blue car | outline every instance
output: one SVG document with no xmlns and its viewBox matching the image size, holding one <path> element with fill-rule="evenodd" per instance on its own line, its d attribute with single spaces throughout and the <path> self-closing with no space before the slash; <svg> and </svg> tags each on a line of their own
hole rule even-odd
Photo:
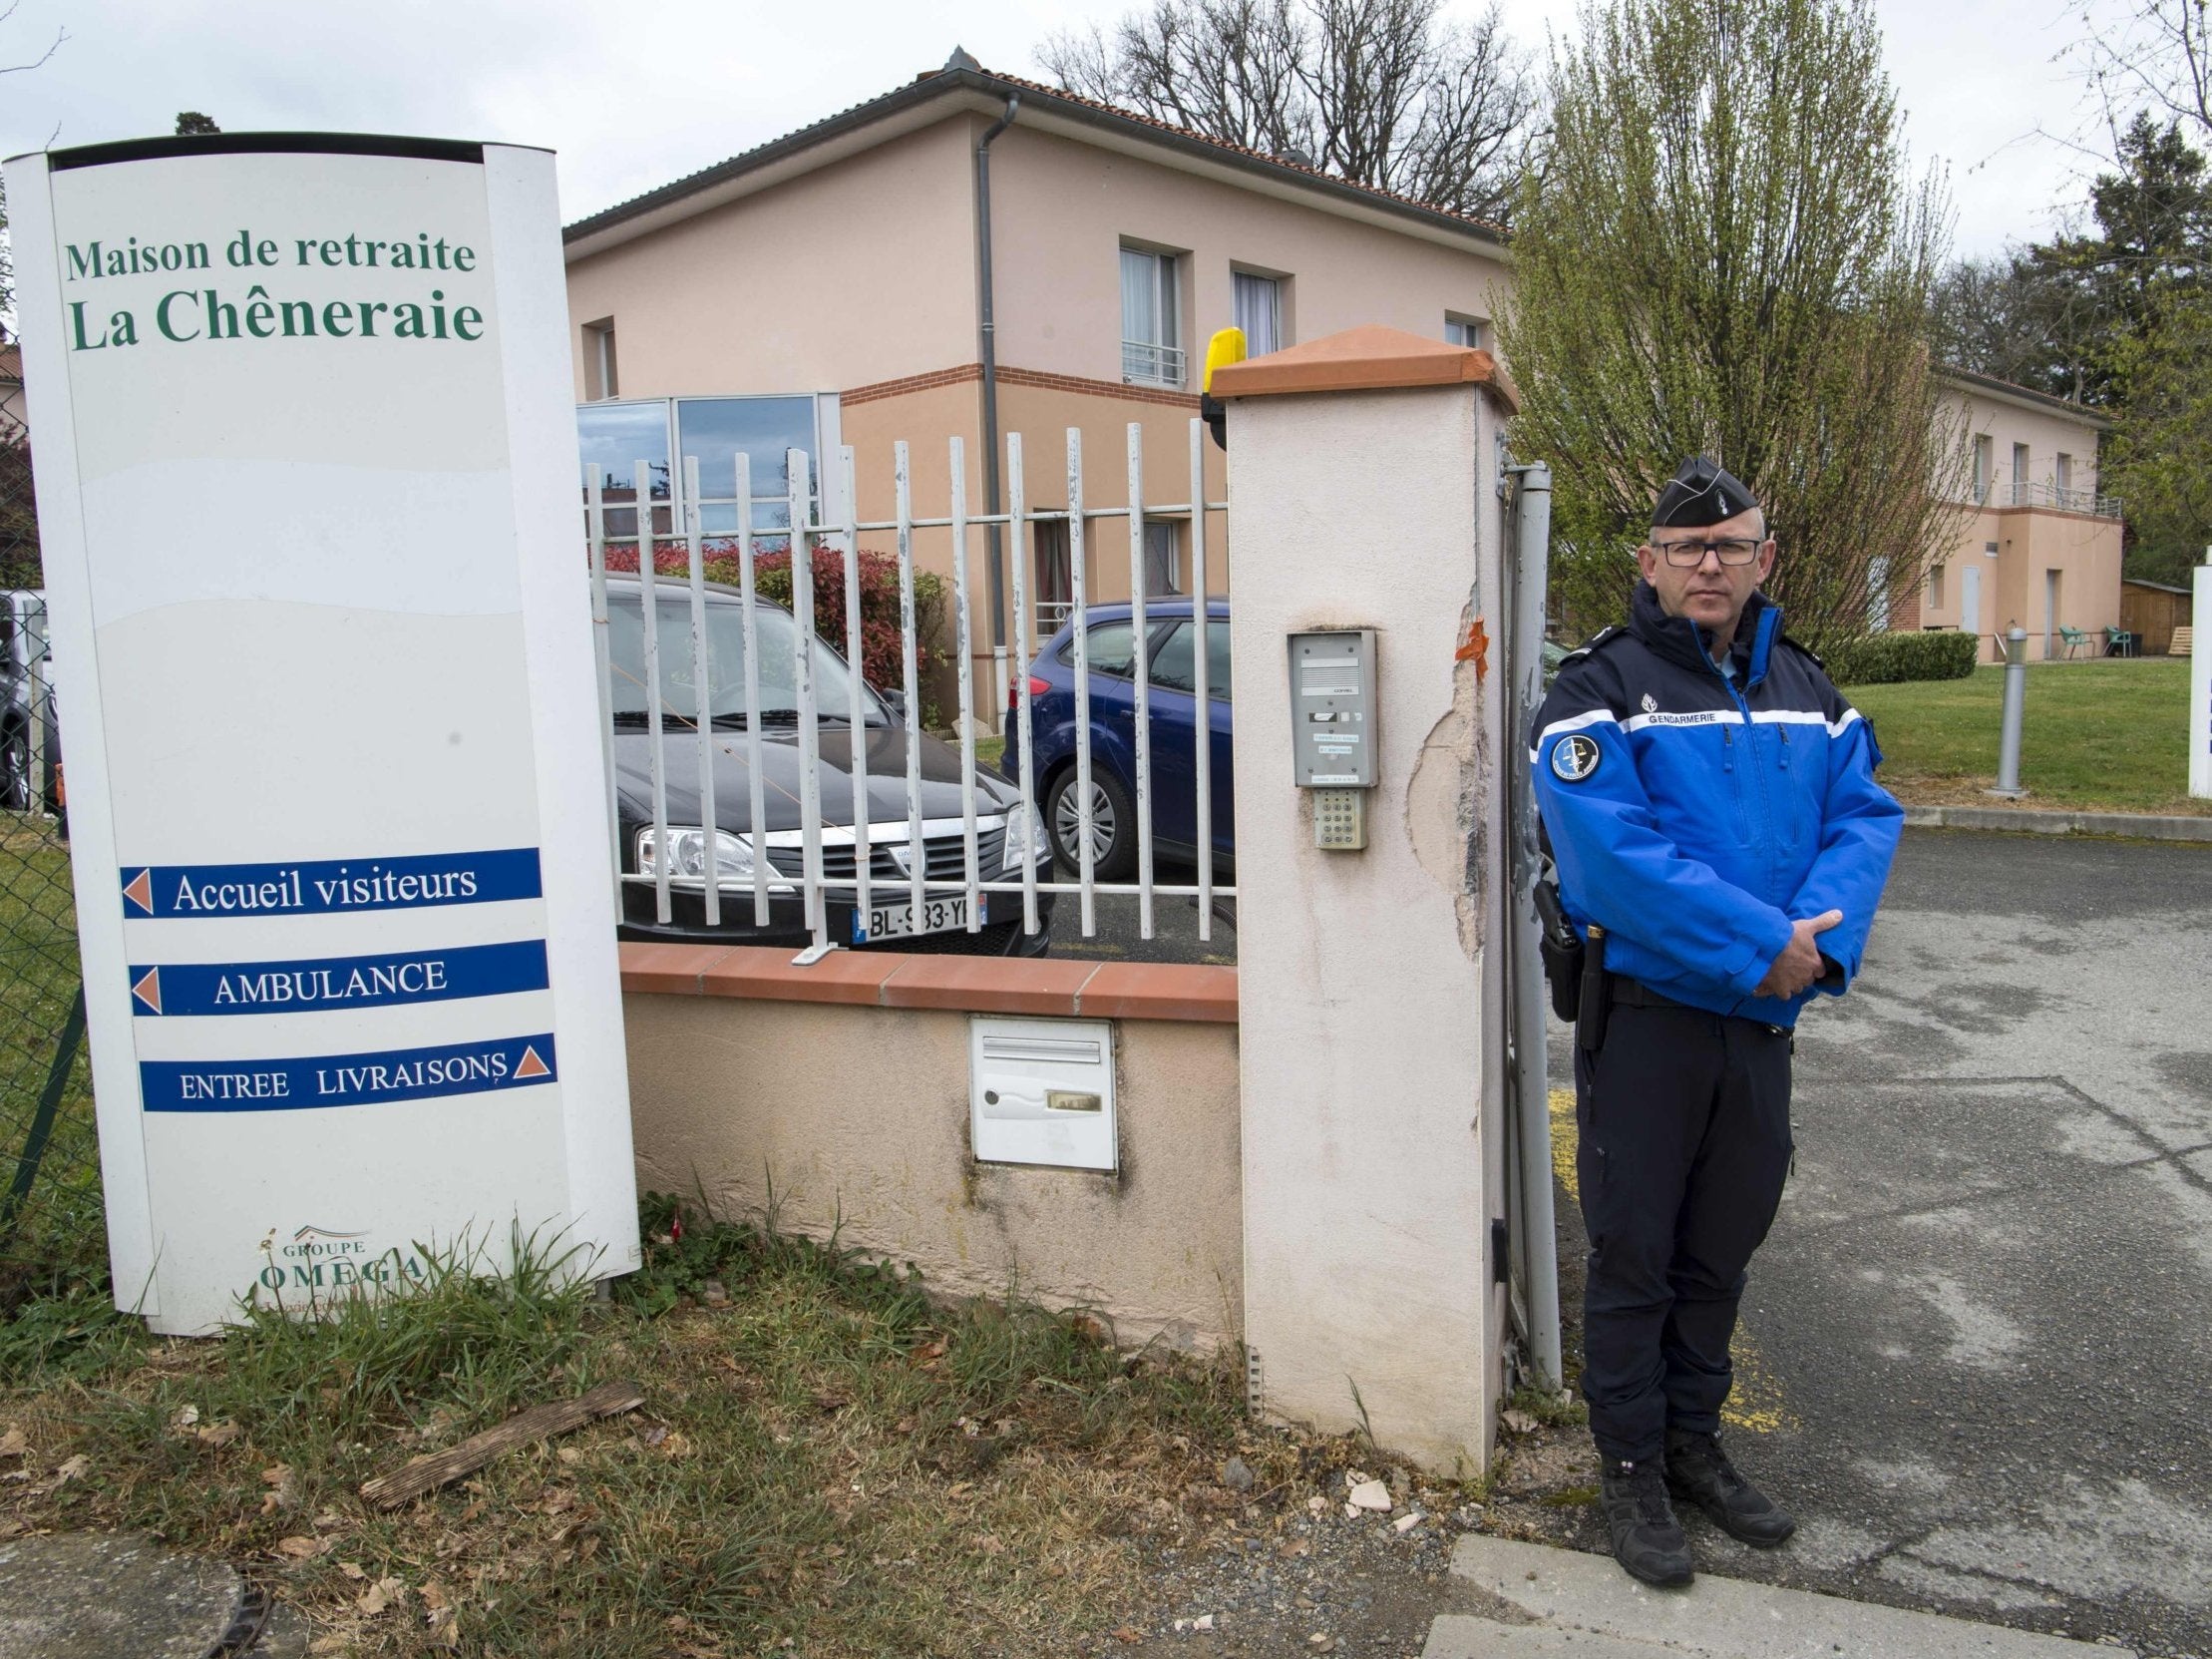
<svg viewBox="0 0 2212 1659">
<path fill-rule="evenodd" d="M 1128 880 L 1137 868 L 1135 704 L 1135 636 L 1130 604 L 1092 606 L 1087 612 L 1093 868 L 1098 880 Z M 1156 855 L 1196 860 L 1198 836 L 1195 758 L 1197 729 L 1196 654 L 1200 644 L 1191 598 L 1163 598 L 1147 602 L 1152 831 Z M 1076 791 L 1075 624 L 1072 619 L 1047 642 L 1030 667 L 1035 783 L 1055 855 L 1071 869 L 1080 868 L 1080 812 Z M 1226 871 L 1234 861 L 1234 830 L 1229 601 L 1207 601 L 1204 643 L 1210 692 L 1205 718 L 1210 748 L 1211 838 L 1218 866 Z M 1018 684 L 1011 692 L 1001 773 L 1019 783 Z"/>
</svg>

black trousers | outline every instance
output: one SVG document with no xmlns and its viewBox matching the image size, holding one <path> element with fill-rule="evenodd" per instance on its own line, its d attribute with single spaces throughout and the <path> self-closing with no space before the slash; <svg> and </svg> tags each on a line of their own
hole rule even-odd
<svg viewBox="0 0 2212 1659">
<path fill-rule="evenodd" d="M 1666 1431 L 1715 1432 L 1731 1383 L 1730 1343 L 1749 1259 L 1771 1226 L 1790 1164 L 1790 1034 L 1758 1022 L 1682 1008 L 1614 1005 L 1600 1051 L 1576 1053 L 1579 1197 L 1591 1247 L 1585 1298 L 1585 1362 L 1581 1385 L 1600 1453 L 1609 1458 L 1651 1459 L 1662 1455 Z"/>
</svg>

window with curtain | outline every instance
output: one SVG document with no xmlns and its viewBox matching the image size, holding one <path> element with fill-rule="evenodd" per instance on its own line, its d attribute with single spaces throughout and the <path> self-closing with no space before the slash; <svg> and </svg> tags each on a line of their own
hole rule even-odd
<svg viewBox="0 0 2212 1659">
<path fill-rule="evenodd" d="M 1180 527 L 1173 521 L 1149 521 L 1144 525 L 1146 593 L 1148 598 L 1180 594 Z"/>
<path fill-rule="evenodd" d="M 1284 343 L 1281 314 L 1281 283 L 1279 279 L 1241 271 L 1233 271 L 1233 299 L 1234 325 L 1244 332 L 1249 353 L 1255 356 L 1280 349 Z"/>
<path fill-rule="evenodd" d="M 1121 250 L 1123 380 L 1179 387 L 1183 380 L 1183 361 L 1177 312 L 1177 257 L 1171 254 L 1124 246 Z"/>
<path fill-rule="evenodd" d="M 1482 349 L 1487 349 L 1484 337 L 1484 323 L 1477 319 L 1447 315 L 1445 326 L 1445 337 L 1448 343 L 1459 346 Z"/>
</svg>

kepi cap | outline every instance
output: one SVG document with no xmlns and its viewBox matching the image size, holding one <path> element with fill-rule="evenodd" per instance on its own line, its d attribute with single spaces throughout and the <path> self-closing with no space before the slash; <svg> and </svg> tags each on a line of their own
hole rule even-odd
<svg viewBox="0 0 2212 1659">
<path fill-rule="evenodd" d="M 1745 485 L 1705 456 L 1686 458 L 1659 498 L 1652 521 L 1654 527 L 1694 528 L 1715 524 L 1758 507 L 1759 503 Z"/>
</svg>

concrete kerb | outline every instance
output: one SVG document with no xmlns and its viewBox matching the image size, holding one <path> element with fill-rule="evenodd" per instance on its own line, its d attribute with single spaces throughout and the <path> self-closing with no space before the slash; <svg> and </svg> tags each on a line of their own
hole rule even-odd
<svg viewBox="0 0 2212 1659">
<path fill-rule="evenodd" d="M 2133 838 L 2163 841 L 2212 843 L 2212 816 L 2158 815 L 1997 807 L 1908 805 L 1904 813 L 1907 827 L 2059 835 L 2078 835 Z"/>
<path fill-rule="evenodd" d="M 1610 1557 L 1476 1534 L 1463 1537 L 1453 1551 L 1453 1575 L 1539 1618 L 1550 1632 L 1581 1632 L 1589 1643 L 1562 1650 L 1596 1659 L 1623 1659 L 1664 1651 L 1723 1659 L 2080 1659 L 2087 1654 L 2131 1656 L 2131 1650 L 1701 1573 L 1686 1590 L 1654 1590 L 1627 1577 Z M 1554 1651 L 1520 1627 L 1453 1615 L 1437 1619 L 1422 1659 L 1461 1659 Z"/>
</svg>

